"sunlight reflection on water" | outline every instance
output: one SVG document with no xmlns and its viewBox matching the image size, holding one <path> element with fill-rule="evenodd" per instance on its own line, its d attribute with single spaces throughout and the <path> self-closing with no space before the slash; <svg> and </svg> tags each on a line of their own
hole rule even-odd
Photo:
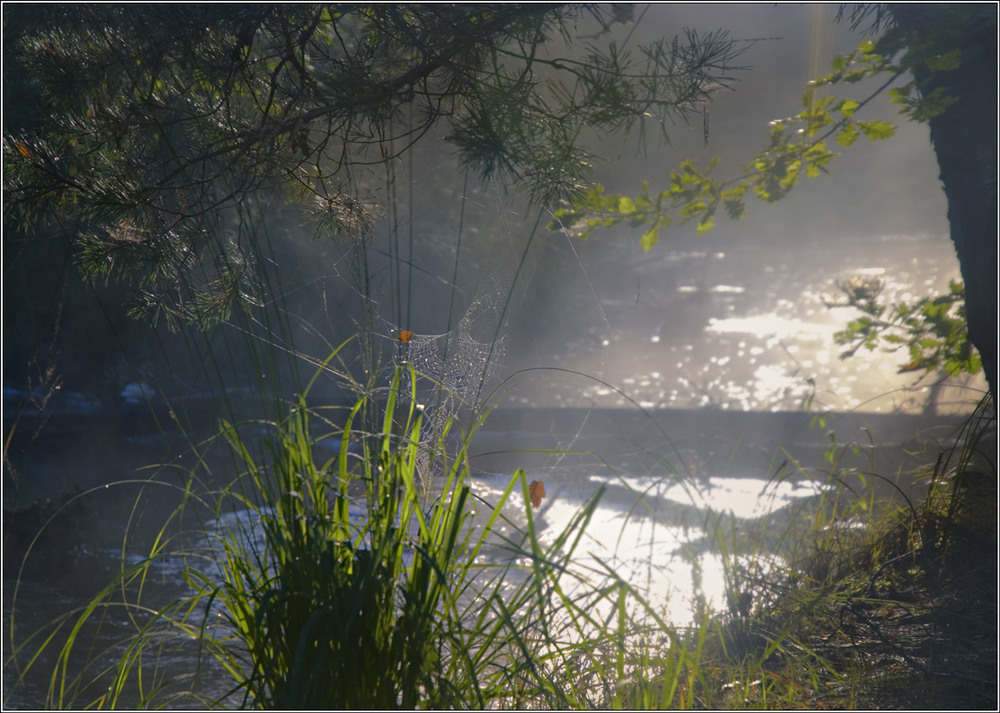
<svg viewBox="0 0 1000 713">
<path fill-rule="evenodd" d="M 577 564 L 599 574 L 605 565 L 662 610 L 668 622 L 681 627 L 690 624 L 698 595 L 713 611 L 726 607 L 727 565 L 713 545 L 705 524 L 713 514 L 742 521 L 745 526 L 767 525 L 772 516 L 792 504 L 824 492 L 824 485 L 818 481 L 776 482 L 757 478 L 715 477 L 696 483 L 672 477 L 649 476 L 620 478 L 606 475 L 591 475 L 588 486 L 557 484 L 534 514 L 540 541 L 549 546 L 580 511 L 597 487 L 603 485 L 609 488 L 589 523 L 577 552 Z M 477 479 L 478 491 L 488 500 L 497 496 L 506 482 L 504 475 Z M 772 553 L 762 551 L 753 555 L 755 567 L 767 569 L 779 563 Z M 516 490 L 508 505 L 514 520 L 517 512 L 523 512 L 524 504 Z M 734 561 L 749 562 L 746 554 L 735 556 Z"/>
<path fill-rule="evenodd" d="M 860 314 L 852 308 L 830 306 L 845 301 L 837 285 L 855 275 L 878 276 L 884 283 L 882 298 L 888 305 L 946 291 L 949 279 L 961 279 L 952 246 L 945 236 L 888 236 L 881 238 L 848 238 L 790 246 L 727 245 L 725 252 L 674 249 L 630 259 L 626 250 L 594 244 L 579 249 L 580 262 L 546 278 L 546 301 L 533 302 L 529 318 L 545 326 L 532 335 L 532 363 L 524 366 L 552 365 L 602 379 L 607 384 L 544 385 L 513 397 L 518 405 L 542 407 L 556 405 L 620 407 L 628 404 L 608 386 L 618 388 L 645 408 L 715 408 L 748 411 L 796 410 L 811 395 L 820 409 L 919 413 L 934 399 L 944 408 L 966 408 L 980 382 L 953 378 L 950 387 L 935 391 L 930 376 L 916 384 L 919 374 L 900 372 L 910 359 L 906 349 L 861 349 L 846 361 L 834 335 Z"/>
</svg>

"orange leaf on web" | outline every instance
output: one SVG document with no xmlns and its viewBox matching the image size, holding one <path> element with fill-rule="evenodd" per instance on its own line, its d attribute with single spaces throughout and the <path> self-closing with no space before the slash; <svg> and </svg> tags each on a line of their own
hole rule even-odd
<svg viewBox="0 0 1000 713">
<path fill-rule="evenodd" d="M 398 334 L 398 338 L 401 342 L 405 343 L 409 343 L 414 335 L 413 331 L 400 330 Z"/>
<path fill-rule="evenodd" d="M 542 499 L 547 495 L 542 481 L 532 481 L 529 485 L 529 494 L 533 508 L 537 508 L 540 506 Z"/>
</svg>

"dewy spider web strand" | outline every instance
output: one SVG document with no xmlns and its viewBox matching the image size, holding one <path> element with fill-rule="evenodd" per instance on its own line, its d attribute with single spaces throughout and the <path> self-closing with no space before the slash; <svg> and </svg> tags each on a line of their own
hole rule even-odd
<svg viewBox="0 0 1000 713">
<path fill-rule="evenodd" d="M 394 366 L 406 363 L 411 364 L 424 384 L 434 389 L 435 423 L 454 415 L 462 408 L 475 408 L 484 383 L 497 373 L 506 347 L 506 335 L 501 337 L 497 306 L 504 292 L 494 276 L 488 280 L 480 295 L 468 308 L 462 318 L 454 328 L 441 334 L 407 333 L 407 342 L 400 339 L 401 330 L 392 328 L 390 333 L 397 342 Z M 474 334 L 495 319 L 499 322 L 490 342 L 480 342 Z M 418 383 L 418 392 L 423 390 Z"/>
</svg>

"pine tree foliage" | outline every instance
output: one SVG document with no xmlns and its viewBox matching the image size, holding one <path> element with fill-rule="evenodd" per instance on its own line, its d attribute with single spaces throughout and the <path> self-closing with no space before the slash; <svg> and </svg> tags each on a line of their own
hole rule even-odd
<svg viewBox="0 0 1000 713">
<path fill-rule="evenodd" d="M 665 136 L 666 125 L 700 106 L 714 89 L 731 81 L 732 63 L 744 48 L 719 31 L 630 49 L 592 37 L 581 53 L 575 23 L 596 18 L 605 29 L 621 17 L 590 6 L 522 4 L 231 5 L 227 4 L 118 5 L 59 5 L 18 37 L 18 61 L 36 95 L 37 117 L 30 129 L 4 133 L 4 196 L 7 225 L 24 231 L 53 222 L 77 236 L 79 265 L 86 279 L 126 281 L 136 288 L 132 314 L 206 326 L 224 320 L 235 307 L 251 308 L 263 299 L 255 272 L 255 246 L 246 226 L 248 206 L 289 199 L 309 208 L 318 231 L 353 239 L 366 237 L 380 217 L 378 202 L 360 184 L 365 167 L 393 160 L 431 132 L 448 137 L 461 161 L 485 178 L 496 178 L 540 205 L 581 194 L 594 157 L 583 146 L 591 135 L 643 133 L 650 122 Z"/>
</svg>

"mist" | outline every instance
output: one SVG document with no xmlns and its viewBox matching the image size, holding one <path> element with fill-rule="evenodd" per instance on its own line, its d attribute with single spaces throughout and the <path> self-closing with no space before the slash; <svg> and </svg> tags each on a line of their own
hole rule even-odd
<svg viewBox="0 0 1000 713">
<path fill-rule="evenodd" d="M 367 346 L 353 336 L 371 327 L 372 347 L 385 365 L 409 361 L 464 388 L 463 403 L 515 408 L 634 409 L 668 414 L 698 411 L 708 424 L 715 412 L 812 412 L 929 415 L 967 412 L 984 382 L 900 373 L 906 352 L 863 351 L 844 361 L 832 336 L 855 315 L 851 309 L 826 306 L 839 298 L 838 283 L 860 273 L 882 278 L 887 300 L 914 300 L 945 289 L 960 273 L 948 232 L 947 207 L 926 125 L 899 120 L 895 137 L 874 144 L 864 140 L 842 151 L 825 175 L 805 180 L 774 206 L 751 201 L 741 221 L 720 217 L 714 230 L 699 236 L 693 224 L 674 224 L 648 254 L 639 245 L 639 230 L 601 229 L 585 240 L 544 229 L 552 213 L 534 208 L 498 180 L 461 170 L 444 128 L 426 136 L 404 157 L 355 175 L 368 224 L 359 242 L 318 235 L 314 210 L 260 195 L 256 223 L 229 222 L 255 242 L 266 300 L 254 315 L 234 314 L 232 326 L 175 331 L 124 317 L 127 287 L 82 285 L 69 252 L 55 244 L 39 258 L 21 250 L 26 241 L 5 235 L 4 381 L 7 427 L 24 413 L 50 426 L 58 448 L 74 454 L 76 442 L 114 451 L 117 434 L 89 434 L 85 414 L 129 421 L 128 439 L 163 417 L 134 419 L 124 390 L 144 384 L 191 419 L 210 424 L 216 416 L 201 400 L 240 393 L 253 414 L 297 393 L 319 363 L 345 341 L 338 360 L 360 374 Z M 592 178 L 610 191 L 637 192 L 645 180 L 656 191 L 685 158 L 702 167 L 718 156 L 717 175 L 737 176 L 748 159 L 767 143 L 768 122 L 797 113 L 807 80 L 826 71 L 833 56 L 856 48 L 864 37 L 834 20 L 834 5 L 653 5 L 636 7 L 632 20 L 594 37 L 600 26 L 581 21 L 571 48 L 554 41 L 545 47 L 552 57 L 611 40 L 629 47 L 694 31 L 726 31 L 745 48 L 710 104 L 673 124 L 646 127 L 646 136 L 590 136 L 595 156 Z M 17 448 L 5 476 L 5 506 L 22 507 L 47 494 L 101 481 L 89 467 L 83 482 L 57 466 L 44 477 L 19 477 Z M 320 379 L 312 392 L 333 404 L 351 397 L 341 383 Z M 865 106 L 866 118 L 899 118 L 884 95 Z M 861 99 L 873 88 L 865 83 L 848 87 Z M 763 440 L 780 443 L 784 434 L 775 431 Z M 32 438 L 24 458 L 40 447 Z M 401 330 L 417 336 L 401 344 Z"/>
<path fill-rule="evenodd" d="M 4 510 L 19 518 L 8 541 L 26 547 L 40 523 L 78 494 L 136 477 L 173 483 L 203 460 L 199 450 L 223 418 L 252 424 L 263 443 L 280 410 L 309 389 L 309 405 L 322 410 L 350 406 L 361 383 L 386 392 L 395 366 L 411 365 L 426 378 L 414 389 L 421 410 L 436 426 L 454 416 L 453 438 L 479 428 L 467 451 L 478 497 L 495 500 L 517 468 L 545 483 L 549 495 L 538 513 L 539 531 L 550 537 L 602 486 L 609 493 L 595 517 L 595 542 L 618 542 L 623 561 L 662 564 L 657 597 L 690 573 L 679 564 L 689 524 L 718 511 L 744 522 L 785 521 L 796 504 L 825 491 L 819 472 L 829 472 L 830 444 L 857 443 L 869 467 L 895 473 L 933 457 L 986 389 L 984 379 L 907 371 L 908 351 L 863 350 L 844 360 L 834 335 L 856 316 L 837 285 L 858 274 L 881 278 L 889 304 L 943 293 L 961 274 L 949 232 L 947 204 L 927 126 L 902 119 L 884 93 L 863 108 L 864 118 L 894 121 L 895 137 L 843 147 L 822 176 L 805 179 L 773 206 L 752 198 L 740 221 L 717 215 L 715 228 L 700 236 L 693 222 L 661 229 L 659 244 L 644 252 L 638 228 L 599 228 L 586 240 L 547 227 L 557 206 L 535 207 L 500 178 L 463 169 L 443 127 L 429 134 L 400 157 L 352 174 L 366 223 L 355 236 L 332 236 L 317 229 L 318 208 L 263 194 L 246 199 L 256 218 L 224 214 L 218 221 L 252 247 L 263 303 L 205 331 L 127 319 L 127 286 L 84 283 L 75 268 L 74 247 L 52 240 L 48 253 L 15 234 L 4 234 Z M 636 4 L 631 20 L 601 27 L 581 20 L 571 45 L 545 44 L 550 59 L 612 40 L 628 48 L 663 37 L 723 30 L 746 48 L 708 104 L 673 123 L 623 135 L 584 137 L 596 158 L 590 178 L 612 192 L 659 191 L 687 158 L 701 169 L 717 156 L 713 175 L 735 178 L 768 141 L 768 122 L 798 114 L 808 81 L 829 71 L 832 57 L 855 50 L 865 36 L 836 21 L 834 5 Z M 58 589 L 54 602 L 37 595 L 55 613 L 76 586 L 50 574 L 61 568 L 91 572 L 83 587 L 95 590 L 114 558 L 137 486 L 99 493 L 40 544 L 39 580 Z M 722 563 L 699 554 L 718 605 L 724 596 Z M 879 80 L 834 88 L 860 101 L 877 87 Z M 924 485 L 906 477 L 877 496 L 919 492 Z M 677 618 L 693 605 L 695 594 L 685 589 L 671 605 Z M 232 464 L 216 452 L 205 460 L 224 481 Z M 340 453 L 326 430 L 313 445 Z M 85 543 L 68 553 L 60 550 L 69 537 Z M 640 501 L 655 515 L 632 517 Z M 343 426 L 342 412 L 326 425 Z"/>
<path fill-rule="evenodd" d="M 863 352 L 843 361 L 832 336 L 852 318 L 852 310 L 827 307 L 840 296 L 837 284 L 856 274 L 879 276 L 886 283 L 886 298 L 912 300 L 940 291 L 960 275 L 947 225 L 947 207 L 926 125 L 897 120 L 897 135 L 880 143 L 862 142 L 843 150 L 826 175 L 805 180 L 776 205 L 752 203 L 742 221 L 720 218 L 715 229 L 700 237 L 692 224 L 671 226 L 648 254 L 639 247 L 639 230 L 600 229 L 587 240 L 531 229 L 538 215 L 498 185 L 460 174 L 445 136 L 430 137 L 410 161 L 396 162 L 392 215 L 374 230 L 367 254 L 386 346 L 394 350 L 393 328 L 426 335 L 444 335 L 476 301 L 499 302 L 493 316 L 504 324 L 477 322 L 483 344 L 505 336 L 502 374 L 540 367 L 557 367 L 585 374 L 569 384 L 565 375 L 524 376 L 531 382 L 509 400 L 530 406 L 623 406 L 622 397 L 586 376 L 606 382 L 648 408 L 713 408 L 752 411 L 796 410 L 815 388 L 816 407 L 879 413 L 962 410 L 979 382 L 938 385 L 896 372 L 908 361 L 906 353 Z M 724 28 L 747 49 L 731 72 L 731 89 L 720 89 L 705 110 L 664 128 L 669 144 L 657 140 L 658 127 L 649 127 L 644 142 L 636 136 L 592 137 L 603 160 L 594 165 L 593 180 L 616 192 L 638 192 L 646 180 L 655 191 L 686 158 L 703 168 L 713 156 L 721 159 L 716 174 L 736 177 L 750 157 L 767 143 L 768 122 L 799 112 L 807 80 L 826 71 L 833 56 L 854 50 L 864 37 L 834 20 L 834 6 L 690 6 L 661 4 L 637 11 L 635 24 L 613 26 L 614 39 L 639 43 L 697 28 L 701 33 Z M 329 295 L 344 281 L 346 262 L 329 267 L 329 249 L 312 245 L 286 257 L 295 275 L 307 265 L 326 265 Z M 895 108 L 882 95 L 864 109 L 868 118 L 897 119 Z M 328 301 L 326 317 L 310 309 L 305 321 L 330 320 Z M 863 83 L 849 88 L 862 98 L 874 87 Z"/>
</svg>

